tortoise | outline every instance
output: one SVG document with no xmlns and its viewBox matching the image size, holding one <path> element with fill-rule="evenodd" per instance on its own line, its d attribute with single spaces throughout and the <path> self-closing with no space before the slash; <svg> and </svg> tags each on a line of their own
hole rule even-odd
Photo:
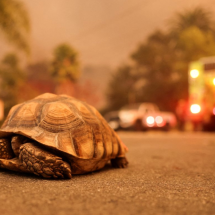
<svg viewBox="0 0 215 215">
<path fill-rule="evenodd" d="M 128 162 L 125 156 L 127 149 L 118 136 L 96 109 L 90 105 L 75 98 L 65 95 L 57 95 L 49 93 L 45 93 L 30 100 L 12 107 L 0 130 L 0 168 L 16 171 L 35 174 L 44 178 L 71 178 L 73 174 L 82 174 L 98 170 L 104 167 L 106 163 L 110 160 L 113 167 L 119 168 L 123 168 L 127 166 Z"/>
</svg>

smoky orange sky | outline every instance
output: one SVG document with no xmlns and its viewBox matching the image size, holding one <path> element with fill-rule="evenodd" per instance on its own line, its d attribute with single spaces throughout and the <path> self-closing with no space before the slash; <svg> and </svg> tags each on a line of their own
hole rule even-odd
<svg viewBox="0 0 215 215">
<path fill-rule="evenodd" d="M 31 45 L 31 56 L 30 61 L 33 62 L 46 59 L 51 59 L 53 50 L 57 45 L 64 42 L 68 43 L 78 51 L 80 60 L 83 65 L 108 65 L 112 67 L 118 66 L 123 62 L 127 60 L 129 56 L 144 39 L 152 32 L 156 29 L 166 27 L 169 19 L 177 12 L 197 6 L 202 6 L 215 12 L 214 4 L 215 0 L 22 0 L 29 12 L 31 23 L 31 33 L 30 37 Z"/>
</svg>

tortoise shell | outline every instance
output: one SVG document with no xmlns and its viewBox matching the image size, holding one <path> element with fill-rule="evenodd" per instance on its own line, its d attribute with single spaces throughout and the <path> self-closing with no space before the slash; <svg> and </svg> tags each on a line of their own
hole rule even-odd
<svg viewBox="0 0 215 215">
<path fill-rule="evenodd" d="M 58 95 L 47 93 L 45 93 L 33 99 L 12 107 L 5 121 L 2 126 L 0 133 L 0 137 L 12 136 L 14 133 L 22 135 L 32 139 L 44 145 L 60 151 L 72 156 L 73 158 L 90 159 L 111 159 L 117 157 L 124 157 L 126 151 L 125 147 L 115 132 L 110 128 L 108 124 L 96 109 L 93 107 L 72 97 L 65 95 Z"/>
</svg>

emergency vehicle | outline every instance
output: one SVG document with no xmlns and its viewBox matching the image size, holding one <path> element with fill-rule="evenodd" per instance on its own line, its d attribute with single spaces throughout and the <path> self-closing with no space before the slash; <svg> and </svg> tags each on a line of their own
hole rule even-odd
<svg viewBox="0 0 215 215">
<path fill-rule="evenodd" d="M 206 57 L 194 62 L 191 62 L 189 65 L 188 84 L 189 82 L 189 110 L 188 119 L 192 122 L 194 129 L 199 128 L 205 130 L 215 130 L 215 56 L 211 57 Z"/>
</svg>

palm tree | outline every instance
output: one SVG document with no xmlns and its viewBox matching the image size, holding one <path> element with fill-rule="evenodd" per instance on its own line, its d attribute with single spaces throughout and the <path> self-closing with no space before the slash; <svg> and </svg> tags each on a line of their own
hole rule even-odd
<svg viewBox="0 0 215 215">
<path fill-rule="evenodd" d="M 59 82 L 63 81 L 67 79 L 72 81 L 73 82 L 77 80 L 79 76 L 80 72 L 79 69 L 79 65 L 77 53 L 70 45 L 65 43 L 66 44 L 61 44 L 57 46 L 54 50 L 54 58 L 52 62 L 52 68 L 51 72 L 53 77 Z"/>
<path fill-rule="evenodd" d="M 173 35 L 176 35 L 189 28 L 194 26 L 198 28 L 202 31 L 207 32 L 211 32 L 215 33 L 214 22 L 214 21 L 212 18 L 212 13 L 209 11 L 199 6 L 195 8 L 190 10 L 186 10 L 182 12 L 176 14 L 170 21 L 170 30 Z"/>
<path fill-rule="evenodd" d="M 170 21 L 170 25 L 171 25 L 169 30 L 172 41 L 173 47 L 177 54 L 178 54 L 177 58 L 182 58 L 184 62 L 188 62 L 199 59 L 201 57 L 209 55 L 213 55 L 214 51 L 215 43 L 215 21 L 212 16 L 212 13 L 208 10 L 204 8 L 200 7 L 193 8 L 195 9 L 186 10 L 176 14 Z"/>
<path fill-rule="evenodd" d="M 13 43 L 15 45 L 20 49 L 28 53 L 29 51 L 28 39 L 27 37 L 30 30 L 30 26 L 28 14 L 24 6 L 20 1 L 16 0 L 0 0 L 0 34 L 3 34 L 9 42 Z"/>
<path fill-rule="evenodd" d="M 67 94 L 73 96 L 74 96 L 73 91 L 74 93 L 74 85 L 77 80 L 78 80 L 80 73 L 79 63 L 78 59 L 78 55 L 75 49 L 68 44 L 64 43 L 57 46 L 54 50 L 52 64 L 51 70 L 51 74 L 55 81 L 55 92 L 58 94 Z"/>
</svg>

